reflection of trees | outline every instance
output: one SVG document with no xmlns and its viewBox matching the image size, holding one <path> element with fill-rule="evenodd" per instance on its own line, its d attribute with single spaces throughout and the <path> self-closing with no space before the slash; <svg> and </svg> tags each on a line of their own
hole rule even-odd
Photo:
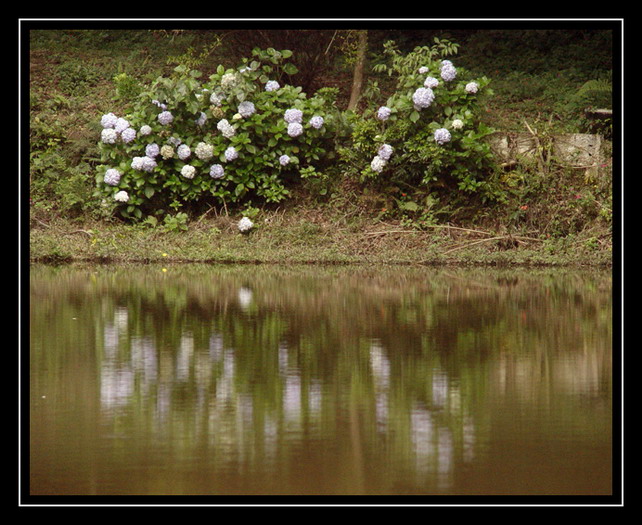
<svg viewBox="0 0 642 525">
<path fill-rule="evenodd" d="M 267 271 L 261 268 L 189 267 L 173 267 L 165 275 L 152 268 L 100 268 L 59 270 L 37 269 L 32 274 L 32 333 L 49 324 L 61 327 L 54 341 L 58 352 L 33 352 L 35 361 L 58 359 L 62 364 L 81 348 L 93 347 L 100 380 L 100 401 L 106 419 L 135 414 L 155 442 L 171 447 L 174 456 L 190 455 L 195 446 L 206 447 L 211 464 L 240 463 L 259 472 L 284 460 L 295 470 L 302 440 L 330 446 L 333 454 L 344 457 L 353 477 L 376 464 L 378 479 L 403 485 L 399 464 L 421 485 L 437 479 L 437 489 L 448 486 L 454 462 L 475 458 L 476 444 L 489 418 L 479 400 L 498 395 L 527 399 L 535 392 L 560 389 L 564 392 L 609 392 L 610 359 L 610 283 L 607 277 L 510 272 L 493 274 L 420 268 L 382 270 L 337 268 L 310 268 Z M 397 460 L 394 465 L 380 458 L 382 450 Z"/>
</svg>

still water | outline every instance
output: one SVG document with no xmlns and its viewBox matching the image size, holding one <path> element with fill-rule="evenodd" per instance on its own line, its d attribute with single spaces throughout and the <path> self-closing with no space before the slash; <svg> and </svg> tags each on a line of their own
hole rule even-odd
<svg viewBox="0 0 642 525">
<path fill-rule="evenodd" d="M 29 280 L 29 473 L 30 495 L 611 495 L 612 479 L 612 284 L 610 273 L 549 270 L 510 271 L 420 268 L 348 268 L 233 266 L 51 266 L 31 266 Z"/>
</svg>

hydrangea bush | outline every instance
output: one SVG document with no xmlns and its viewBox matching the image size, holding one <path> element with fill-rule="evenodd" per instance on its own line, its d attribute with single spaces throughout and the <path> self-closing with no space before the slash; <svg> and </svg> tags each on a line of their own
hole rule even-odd
<svg viewBox="0 0 642 525">
<path fill-rule="evenodd" d="M 373 83 L 368 92 L 368 107 L 354 119 L 352 136 L 349 146 L 340 149 L 342 157 L 362 181 L 370 181 L 386 187 L 397 186 L 405 192 L 412 188 L 432 202 L 441 195 L 457 196 L 474 195 L 488 198 L 494 194 L 489 177 L 493 172 L 492 152 L 484 137 L 494 131 L 480 123 L 480 97 L 491 94 L 488 77 L 470 78 L 470 74 L 445 57 L 457 52 L 457 44 L 436 40 L 433 46 L 418 47 L 406 56 L 400 53 L 393 42 L 387 42 L 383 50 L 390 63 L 375 66 L 375 71 L 390 76 L 395 82 L 394 93 L 382 103 L 381 92 L 377 82 Z"/>
<path fill-rule="evenodd" d="M 332 142 L 332 123 L 338 113 L 335 103 L 337 90 L 323 88 L 309 98 L 299 87 L 279 84 L 280 73 L 295 74 L 297 69 L 287 61 L 292 52 L 254 49 L 252 60 L 245 59 L 239 68 L 220 67 L 204 82 L 200 72 L 179 65 L 170 77 L 160 77 L 141 93 L 127 115 L 104 114 L 100 120 L 102 129 L 99 144 L 102 162 L 97 174 L 97 195 L 108 206 L 114 206 L 123 217 L 139 219 L 147 215 L 167 213 L 169 208 L 177 209 L 189 202 L 214 199 L 217 205 L 258 199 L 268 202 L 278 202 L 287 197 L 289 184 L 298 179 L 301 169 L 307 173 L 323 160 Z"/>
</svg>

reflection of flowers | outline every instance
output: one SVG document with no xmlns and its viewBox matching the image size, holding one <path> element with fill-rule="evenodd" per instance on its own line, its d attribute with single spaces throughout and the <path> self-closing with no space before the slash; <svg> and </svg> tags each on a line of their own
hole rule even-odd
<svg viewBox="0 0 642 525">
<path fill-rule="evenodd" d="M 246 287 L 241 287 L 238 292 L 238 299 L 239 303 L 243 309 L 247 309 L 251 305 L 252 301 L 252 290 Z"/>
</svg>

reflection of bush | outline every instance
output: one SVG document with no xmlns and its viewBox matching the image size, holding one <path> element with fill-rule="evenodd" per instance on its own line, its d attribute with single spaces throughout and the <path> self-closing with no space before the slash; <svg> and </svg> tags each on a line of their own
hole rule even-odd
<svg viewBox="0 0 642 525">
<path fill-rule="evenodd" d="M 609 374 L 610 279 L 608 275 L 529 271 L 484 272 L 415 268 L 400 269 L 216 267 L 170 267 L 166 274 L 154 267 L 72 269 L 33 268 L 31 280 L 32 322 L 35 337 L 32 359 L 36 367 L 53 372 L 78 359 L 84 349 L 95 348 L 95 360 L 100 370 L 104 411 L 130 410 L 150 418 L 168 418 L 162 432 L 204 435 L 213 447 L 249 447 L 251 434 L 266 447 L 275 447 L 279 428 L 298 433 L 307 425 L 319 432 L 344 432 L 342 425 L 356 417 L 364 430 L 364 454 L 376 449 L 376 436 L 386 435 L 390 449 L 408 461 L 408 467 L 430 472 L 439 453 L 471 455 L 471 435 L 489 422 L 478 400 L 499 393 L 526 399 L 536 389 L 575 388 Z M 580 368 L 556 365 L 556 352 L 583 355 L 591 348 L 591 356 Z M 60 330 L 45 352 L 38 352 L 48 326 L 54 324 Z M 433 426 L 446 441 L 427 444 L 422 437 Z M 520 377 L 506 388 L 505 379 Z"/>
</svg>

